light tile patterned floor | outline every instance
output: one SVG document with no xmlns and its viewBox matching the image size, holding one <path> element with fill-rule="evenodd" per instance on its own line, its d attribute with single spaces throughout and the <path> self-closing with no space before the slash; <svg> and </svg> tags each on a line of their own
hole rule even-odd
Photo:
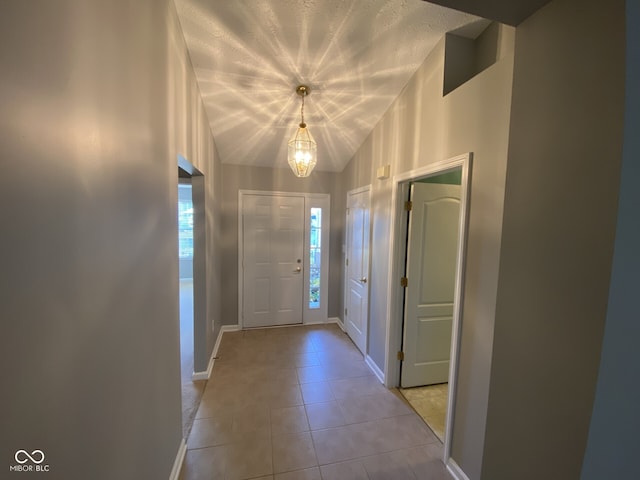
<svg viewBox="0 0 640 480">
<path fill-rule="evenodd" d="M 446 415 L 448 398 L 448 383 L 402 389 L 399 390 L 409 403 L 423 419 L 442 442 L 444 438 Z"/>
<path fill-rule="evenodd" d="M 262 480 L 451 480 L 442 462 L 442 445 L 420 418 L 404 402 L 378 382 L 365 363 L 362 356 L 345 334 L 334 324 L 253 330 L 224 334 L 212 375 L 207 385 L 187 443 L 188 449 L 180 479 L 235 480 L 251 479 Z"/>
</svg>

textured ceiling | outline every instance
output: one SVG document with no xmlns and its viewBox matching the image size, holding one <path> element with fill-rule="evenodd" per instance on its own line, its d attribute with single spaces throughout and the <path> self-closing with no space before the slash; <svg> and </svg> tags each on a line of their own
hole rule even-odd
<svg viewBox="0 0 640 480">
<path fill-rule="evenodd" d="M 471 38 L 481 32 L 488 22 L 476 17 L 418 0 L 175 0 L 186 41 L 222 163 L 278 167 L 286 166 L 286 144 L 300 121 L 300 99 L 294 91 L 298 84 L 310 85 L 312 91 L 305 101 L 305 120 L 318 145 L 318 171 L 341 171 L 435 45 L 445 33 L 466 26 L 463 30 Z"/>
</svg>

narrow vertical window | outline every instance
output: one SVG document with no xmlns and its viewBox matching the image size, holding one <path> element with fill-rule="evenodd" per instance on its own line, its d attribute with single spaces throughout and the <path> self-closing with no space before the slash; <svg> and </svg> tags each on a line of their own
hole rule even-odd
<svg viewBox="0 0 640 480">
<path fill-rule="evenodd" d="M 321 267 L 321 242 L 322 208 L 315 208 L 311 207 L 310 232 L 310 259 L 309 282 L 309 309 L 320 309 L 320 303 Z"/>
</svg>

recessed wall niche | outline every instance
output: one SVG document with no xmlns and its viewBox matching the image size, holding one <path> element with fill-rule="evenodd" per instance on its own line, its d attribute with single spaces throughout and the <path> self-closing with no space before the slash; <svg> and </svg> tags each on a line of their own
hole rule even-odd
<svg viewBox="0 0 640 480">
<path fill-rule="evenodd" d="M 496 22 L 492 22 L 474 39 L 461 36 L 453 32 L 446 34 L 445 41 L 443 96 L 445 96 L 481 72 L 500 60 L 514 40 L 514 28 Z"/>
</svg>

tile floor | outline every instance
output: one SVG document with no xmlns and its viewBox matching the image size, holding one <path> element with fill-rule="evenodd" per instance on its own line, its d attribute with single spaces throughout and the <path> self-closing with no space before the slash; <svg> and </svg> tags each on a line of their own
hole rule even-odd
<svg viewBox="0 0 640 480">
<path fill-rule="evenodd" d="M 251 330 L 224 334 L 212 375 L 206 386 L 187 444 L 187 452 L 180 479 L 234 480 L 251 479 L 268 480 L 402 480 L 407 479 L 442 480 L 451 478 L 441 461 L 442 445 L 417 414 L 373 376 L 359 352 L 337 325 L 327 325 Z"/>
<path fill-rule="evenodd" d="M 415 387 L 404 389 L 399 389 L 401 393 L 415 410 L 419 414 L 442 442 L 444 439 L 445 425 L 448 397 L 448 383 L 419 387 Z"/>
</svg>

